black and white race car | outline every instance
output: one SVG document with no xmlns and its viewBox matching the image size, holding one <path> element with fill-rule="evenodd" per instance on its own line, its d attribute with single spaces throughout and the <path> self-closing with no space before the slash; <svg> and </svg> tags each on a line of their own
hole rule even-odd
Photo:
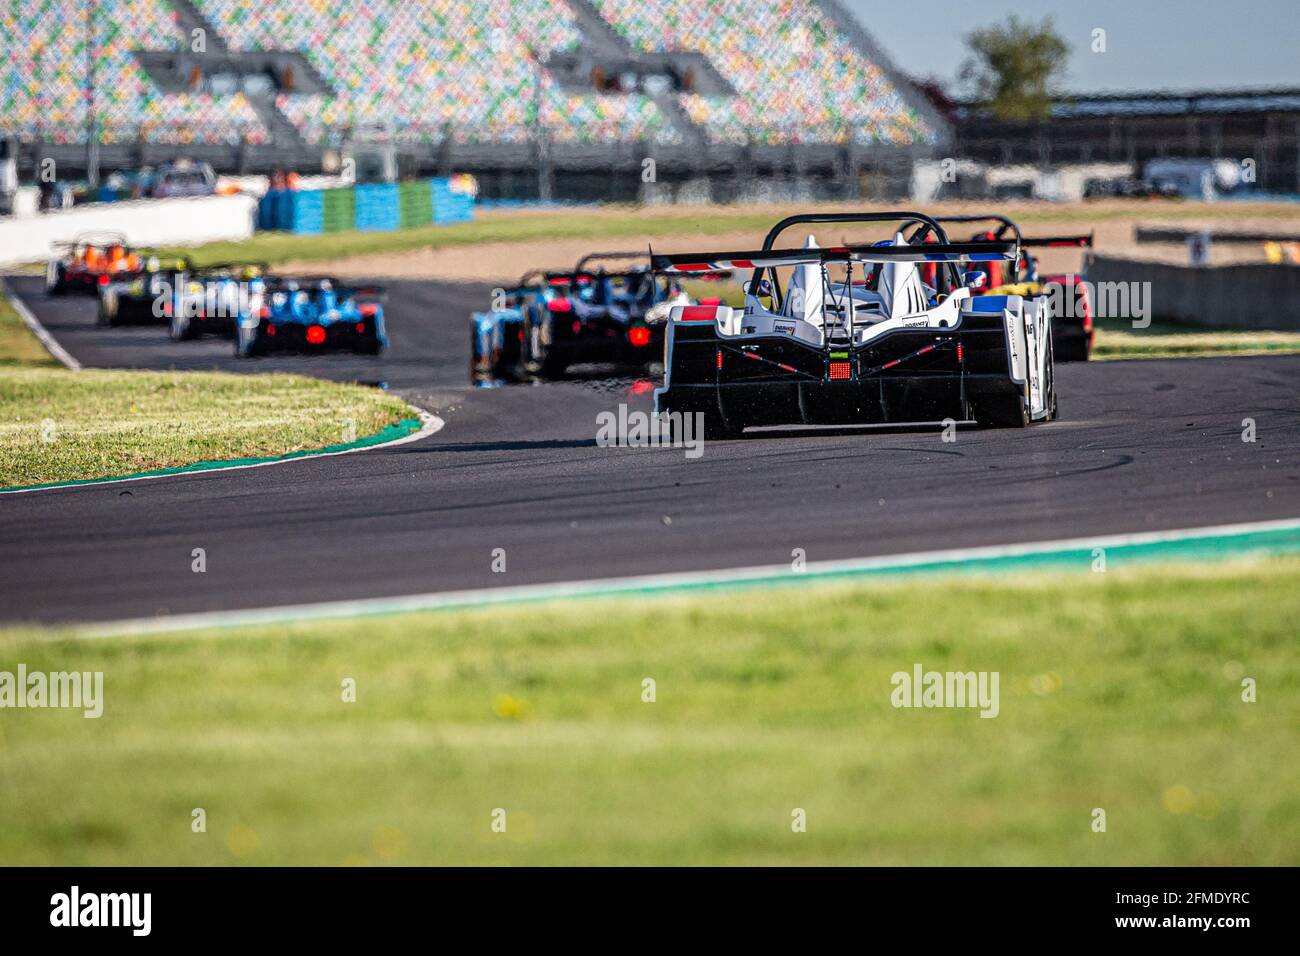
<svg viewBox="0 0 1300 956">
<path fill-rule="evenodd" d="M 1021 252 L 1016 242 L 953 243 L 936 219 L 914 211 L 796 215 L 775 224 L 758 251 L 653 256 L 653 267 L 662 274 L 684 276 L 731 270 L 753 270 L 745 285 L 743 308 L 692 305 L 672 308 L 665 336 L 665 379 L 655 398 L 659 413 L 704 413 L 705 438 L 737 437 L 750 426 L 970 422 L 990 427 L 1020 427 L 1053 419 L 1056 415 L 1050 306 L 1047 297 L 971 295 L 988 283 L 979 262 L 1018 262 Z M 897 223 L 892 241 L 821 248 L 810 235 L 802 248 L 779 247 L 777 240 L 791 226 L 820 223 Z M 934 237 L 930 244 L 910 245 L 903 236 L 920 226 Z M 923 281 L 921 264 L 934 264 L 933 284 Z"/>
</svg>

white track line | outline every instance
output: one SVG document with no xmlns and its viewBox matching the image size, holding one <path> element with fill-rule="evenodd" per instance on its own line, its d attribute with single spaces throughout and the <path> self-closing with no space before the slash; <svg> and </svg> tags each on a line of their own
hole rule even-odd
<svg viewBox="0 0 1300 956">
<path fill-rule="evenodd" d="M 686 587 L 784 581 L 887 570 L 899 570 L 941 563 L 964 563 L 1082 549 L 1113 548 L 1283 530 L 1300 530 L 1300 518 L 1271 521 L 969 548 L 808 563 L 804 572 L 794 573 L 787 564 L 693 572 L 687 572 L 418 594 L 408 596 L 338 601 L 241 610 L 193 613 L 164 617 L 131 619 L 86 626 L 77 633 L 84 637 L 106 637 L 168 633 L 198 629 L 295 623 L 315 620 L 348 618 L 551 599 L 595 596 L 631 592 L 664 591 Z"/>
<path fill-rule="evenodd" d="M 82 367 L 81 363 L 63 348 L 40 322 L 16 293 L 6 283 L 3 276 L 0 276 L 0 293 L 7 297 L 22 320 L 51 355 L 70 370 L 79 371 Z"/>
<path fill-rule="evenodd" d="M 50 491 L 101 487 L 112 484 L 169 478 L 184 478 L 247 469 L 288 464 L 392 447 L 420 440 L 436 433 L 445 426 L 445 421 L 437 416 L 422 410 L 416 409 L 422 425 L 418 431 L 386 442 L 343 449 L 337 451 L 298 455 L 290 458 L 280 458 L 264 461 L 161 474 L 128 476 L 77 483 L 58 484 L 31 488 L 20 488 L 0 491 L 0 495 L 23 494 Z"/>
</svg>

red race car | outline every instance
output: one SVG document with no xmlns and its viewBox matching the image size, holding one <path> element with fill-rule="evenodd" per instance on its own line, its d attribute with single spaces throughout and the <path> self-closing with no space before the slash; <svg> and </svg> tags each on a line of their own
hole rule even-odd
<svg viewBox="0 0 1300 956">
<path fill-rule="evenodd" d="M 55 255 L 48 263 L 46 275 L 46 292 L 50 295 L 61 295 L 70 292 L 97 294 L 99 285 L 140 274 L 145 270 L 145 259 L 128 246 L 123 235 L 112 233 L 84 234 L 69 242 L 55 244 Z"/>
<path fill-rule="evenodd" d="M 1057 361 L 1087 361 L 1091 355 L 1095 336 L 1093 305 L 1085 274 L 1091 259 L 1093 235 L 1041 237 L 1022 237 L 1012 221 L 998 214 L 938 217 L 942 223 L 991 222 L 996 224 L 995 228 L 975 234 L 971 241 L 1000 242 L 1014 236 L 1018 238 L 1022 252 L 1019 261 L 1013 264 L 991 263 L 982 267 L 988 274 L 987 286 L 975 294 L 996 295 L 1053 296 L 1052 327 L 1053 349 Z M 1078 273 L 1039 275 L 1036 259 L 1027 251 L 1034 248 L 1078 248 L 1086 250 Z"/>
</svg>

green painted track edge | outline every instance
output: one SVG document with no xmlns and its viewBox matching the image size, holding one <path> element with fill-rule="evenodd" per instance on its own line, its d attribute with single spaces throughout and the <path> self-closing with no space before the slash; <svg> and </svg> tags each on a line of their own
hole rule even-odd
<svg viewBox="0 0 1300 956">
<path fill-rule="evenodd" d="M 423 426 L 420 418 L 408 418 L 388 426 L 376 433 L 350 442 L 292 452 L 277 456 L 213 460 L 168 468 L 121 475 L 81 479 L 22 486 L 0 487 L 0 492 L 43 490 L 167 476 L 254 466 L 343 452 L 381 444 L 405 437 L 419 430 Z"/>
</svg>

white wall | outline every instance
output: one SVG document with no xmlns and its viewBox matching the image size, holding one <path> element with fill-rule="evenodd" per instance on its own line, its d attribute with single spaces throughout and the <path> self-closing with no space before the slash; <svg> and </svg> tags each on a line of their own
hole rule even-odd
<svg viewBox="0 0 1300 956">
<path fill-rule="evenodd" d="M 44 260 L 51 255 L 53 243 L 72 240 L 82 233 L 100 231 L 121 232 L 132 246 L 188 245 L 223 240 L 239 240 L 251 237 L 254 230 L 257 201 L 254 197 L 239 195 L 196 198 L 184 198 L 97 203 L 20 219 L 0 219 L 0 267 Z"/>
<path fill-rule="evenodd" d="M 923 160 L 913 163 L 910 198 L 915 202 L 929 202 L 939 198 L 948 182 L 956 182 L 960 187 L 954 193 L 968 199 L 991 194 L 999 186 L 1029 184 L 1035 199 L 1070 202 L 1081 200 L 1088 179 L 1118 179 L 1132 175 L 1132 167 L 1125 163 L 1100 163 L 1065 165 L 1043 169 L 1031 165 L 995 166 L 965 159 L 940 161 Z M 956 173 L 956 180 L 946 180 L 944 175 Z M 950 164 L 945 170 L 944 161 Z"/>
</svg>

